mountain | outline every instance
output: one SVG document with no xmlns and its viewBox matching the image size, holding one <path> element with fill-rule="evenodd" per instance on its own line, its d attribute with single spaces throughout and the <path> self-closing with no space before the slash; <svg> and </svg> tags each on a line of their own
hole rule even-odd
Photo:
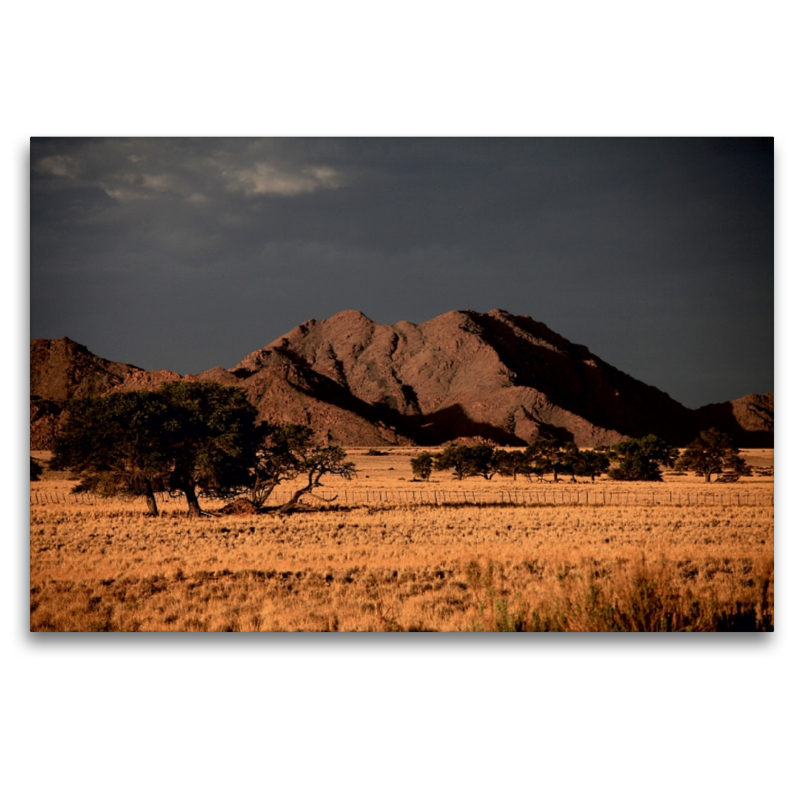
<svg viewBox="0 0 800 800">
<path fill-rule="evenodd" d="M 31 449 L 50 449 L 64 408 L 70 399 L 87 397 L 114 391 L 126 391 L 156 387 L 169 380 L 180 379 L 180 374 L 165 370 L 147 371 L 134 366 L 106 360 L 93 354 L 85 347 L 65 337 L 57 340 L 35 339 L 30 342 L 30 425 Z"/>
<path fill-rule="evenodd" d="M 468 310 L 451 312 L 421 324 L 379 325 L 357 311 L 344 311 L 326 320 L 309 320 L 260 350 L 252 352 L 230 371 L 220 367 L 185 378 L 165 370 L 150 372 L 99 358 L 69 339 L 31 341 L 31 447 L 48 449 L 67 398 L 158 385 L 167 380 L 212 380 L 241 387 L 265 419 L 307 423 L 329 441 L 354 445 L 418 444 L 433 445 L 457 439 L 486 440 L 507 445 L 521 445 L 538 436 L 555 436 L 587 446 L 655 433 L 676 444 L 686 444 L 702 427 L 718 426 L 749 446 L 772 446 L 772 395 L 757 395 L 692 411 L 659 390 L 632 378 L 591 353 L 585 346 L 571 343 L 538 321 L 497 310 L 484 314 Z"/>
<path fill-rule="evenodd" d="M 703 406 L 695 412 L 700 429 L 715 427 L 731 436 L 740 447 L 774 447 L 774 394 L 750 394 L 736 400 Z"/>
</svg>

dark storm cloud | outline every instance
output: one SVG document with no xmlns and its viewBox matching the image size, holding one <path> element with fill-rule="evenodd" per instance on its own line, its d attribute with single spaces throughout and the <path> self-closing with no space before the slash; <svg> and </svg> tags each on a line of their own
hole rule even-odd
<svg viewBox="0 0 800 800">
<path fill-rule="evenodd" d="M 358 308 L 378 322 L 421 321 L 455 308 L 502 308 L 539 319 L 629 373 L 659 387 L 690 406 L 773 390 L 773 140 L 753 139 L 232 139 L 35 140 L 31 152 L 31 337 L 70 336 L 106 358 L 187 372 L 233 363 L 310 317 L 324 318 L 346 308 Z"/>
</svg>

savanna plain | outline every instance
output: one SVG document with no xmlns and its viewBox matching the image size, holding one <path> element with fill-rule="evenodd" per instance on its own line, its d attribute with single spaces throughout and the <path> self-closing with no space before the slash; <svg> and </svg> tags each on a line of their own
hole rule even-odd
<svg viewBox="0 0 800 800">
<path fill-rule="evenodd" d="M 42 480 L 31 483 L 30 530 L 30 629 L 34 631 L 761 631 L 774 629 L 774 573 L 773 450 L 742 450 L 755 473 L 734 483 L 709 483 L 690 475 L 665 474 L 663 483 L 541 482 L 504 477 L 455 479 L 436 472 L 429 482 L 414 482 L 409 459 L 421 450 L 395 447 L 382 456 L 354 447 L 347 451 L 359 470 L 354 480 L 325 480 L 323 500 L 310 499 L 308 510 L 290 514 L 256 514 L 188 519 L 181 500 L 161 498 L 159 518 L 144 517 L 144 500 L 105 499 L 69 494 L 76 483 L 63 473 L 44 472 Z M 223 503 L 206 500 L 202 507 L 214 511 Z M 45 464 L 49 453 L 33 452 Z"/>
</svg>

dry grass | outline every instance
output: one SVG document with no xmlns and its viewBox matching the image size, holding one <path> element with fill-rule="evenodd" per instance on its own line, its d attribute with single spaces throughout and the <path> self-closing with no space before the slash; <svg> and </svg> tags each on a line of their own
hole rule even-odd
<svg viewBox="0 0 800 800">
<path fill-rule="evenodd" d="M 188 521 L 183 504 L 169 503 L 158 520 L 142 517 L 143 504 L 111 501 L 95 505 L 53 504 L 31 507 L 31 630 L 251 631 L 260 630 L 668 630 L 771 629 L 773 622 L 773 506 L 438 506 L 332 507 L 286 517 L 248 516 Z M 410 483 L 409 453 L 372 457 L 353 451 L 361 475 L 349 488 L 396 489 Z M 772 479 L 754 478 L 711 489 L 721 492 L 752 491 L 772 496 Z M 32 490 L 64 492 L 72 485 L 65 480 L 47 480 L 31 485 Z M 710 488 L 697 479 L 677 477 L 666 482 L 694 492 Z M 441 488 L 484 487 L 482 478 L 460 482 L 435 476 Z M 768 460 L 772 451 L 761 451 L 755 457 Z M 495 478 L 505 489 L 514 482 Z"/>
</svg>

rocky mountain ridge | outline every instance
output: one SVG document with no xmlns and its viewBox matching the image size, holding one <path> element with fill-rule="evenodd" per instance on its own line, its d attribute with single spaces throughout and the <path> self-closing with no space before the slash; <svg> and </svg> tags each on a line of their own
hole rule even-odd
<svg viewBox="0 0 800 800">
<path fill-rule="evenodd" d="M 157 386 L 168 380 L 211 380 L 243 388 L 263 419 L 309 424 L 329 442 L 367 446 L 414 444 L 435 445 L 458 439 L 479 439 L 506 445 L 523 445 L 538 436 L 556 436 L 584 446 L 613 443 L 625 437 L 655 433 L 676 444 L 686 444 L 700 429 L 714 425 L 730 433 L 741 446 L 772 446 L 773 395 L 754 395 L 692 411 L 656 388 L 642 383 L 527 316 L 515 316 L 499 309 L 483 314 L 470 310 L 450 312 L 418 325 L 403 321 L 390 326 L 376 323 L 358 311 L 344 311 L 326 320 L 309 320 L 268 345 L 248 355 L 232 369 L 217 368 L 189 377 L 165 370 L 149 371 L 97 357 L 70 339 L 31 341 L 31 447 L 48 450 L 67 401 L 73 397 Z"/>
</svg>

